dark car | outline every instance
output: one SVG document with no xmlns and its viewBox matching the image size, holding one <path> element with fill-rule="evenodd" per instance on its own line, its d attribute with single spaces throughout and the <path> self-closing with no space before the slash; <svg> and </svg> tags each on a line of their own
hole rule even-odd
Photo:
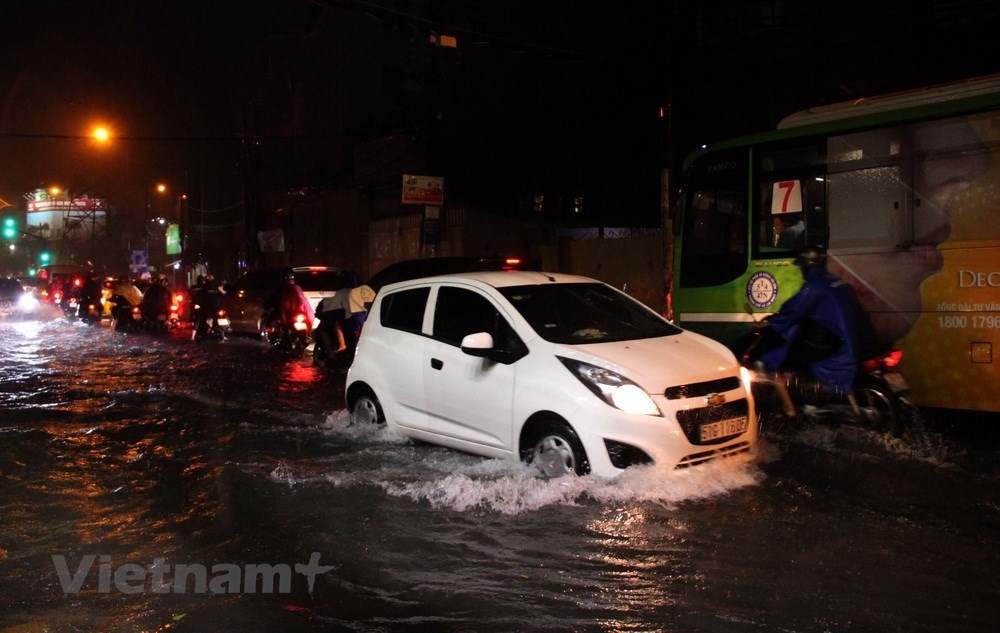
<svg viewBox="0 0 1000 633">
<path fill-rule="evenodd" d="M 13 278 L 4 278 L 0 280 L 0 309 L 10 310 L 17 307 L 18 302 L 24 294 L 24 288 L 18 280 Z"/>
<path fill-rule="evenodd" d="M 442 257 L 411 259 L 390 264 L 372 276 L 367 285 L 377 292 L 387 284 L 427 277 L 468 272 L 511 270 L 540 270 L 540 264 L 517 257 L 484 257 L 462 256 L 447 256 Z"/>
</svg>

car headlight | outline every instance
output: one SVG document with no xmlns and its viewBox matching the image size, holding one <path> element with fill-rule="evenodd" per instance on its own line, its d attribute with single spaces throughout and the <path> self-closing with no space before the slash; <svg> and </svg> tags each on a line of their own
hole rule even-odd
<svg viewBox="0 0 1000 633">
<path fill-rule="evenodd" d="M 588 363 L 561 357 L 557 358 L 590 390 L 608 404 L 628 413 L 658 416 L 662 415 L 658 408 L 647 393 L 633 382 L 613 371 Z"/>
<path fill-rule="evenodd" d="M 33 311 L 38 307 L 39 303 L 37 299 L 32 295 L 28 293 L 24 293 L 19 299 L 17 305 L 18 309 L 27 312 Z"/>
</svg>

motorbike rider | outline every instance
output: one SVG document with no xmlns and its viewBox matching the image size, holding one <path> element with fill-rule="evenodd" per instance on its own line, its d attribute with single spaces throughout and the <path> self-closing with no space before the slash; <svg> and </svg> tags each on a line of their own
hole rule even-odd
<svg viewBox="0 0 1000 633">
<path fill-rule="evenodd" d="M 101 302 L 103 286 L 102 282 L 103 280 L 99 274 L 91 273 L 87 277 L 83 283 L 80 292 L 80 297 L 78 307 L 78 314 L 81 319 L 87 318 L 90 306 L 95 306 L 98 316 L 103 308 Z"/>
<path fill-rule="evenodd" d="M 142 298 L 142 292 L 133 284 L 128 276 L 123 275 L 118 278 L 111 294 L 123 297 L 131 306 L 140 305 Z"/>
<path fill-rule="evenodd" d="M 199 274 L 198 281 L 200 286 L 192 287 L 192 303 L 198 307 L 195 313 L 195 336 L 204 333 L 207 327 L 206 320 L 216 313 L 222 301 L 225 291 L 220 282 L 216 280 L 213 274 L 209 273 L 203 277 Z"/>
<path fill-rule="evenodd" d="M 808 246 L 799 253 L 795 261 L 805 281 L 800 290 L 785 302 L 779 312 L 755 324 L 755 328 L 768 328 L 782 337 L 782 343 L 762 353 L 760 360 L 766 372 L 779 378 L 775 382 L 786 417 L 797 420 L 798 414 L 786 387 L 789 373 L 809 372 L 824 390 L 833 396 L 850 394 L 855 378 L 862 351 L 869 348 L 873 340 L 870 324 L 852 287 L 845 281 L 827 271 L 827 250 L 821 246 Z"/>
<path fill-rule="evenodd" d="M 296 313 L 304 313 L 307 321 L 307 333 L 311 333 L 313 321 L 315 317 L 313 308 L 306 297 L 301 287 L 296 284 L 293 270 L 285 273 L 284 282 L 280 284 L 264 303 L 264 310 L 270 314 L 272 319 L 278 317 L 286 324 L 291 325 L 294 320 Z"/>
<path fill-rule="evenodd" d="M 168 285 L 168 281 L 165 274 L 161 273 L 153 283 L 144 291 L 140 306 L 143 317 L 151 323 L 157 323 L 159 314 L 169 315 L 171 306 L 173 302 L 173 295 Z"/>
</svg>

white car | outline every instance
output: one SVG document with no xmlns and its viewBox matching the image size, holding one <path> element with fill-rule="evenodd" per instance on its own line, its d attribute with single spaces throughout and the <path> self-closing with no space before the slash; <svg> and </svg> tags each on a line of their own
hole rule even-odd
<svg viewBox="0 0 1000 633">
<path fill-rule="evenodd" d="M 378 293 L 361 334 L 346 386 L 347 407 L 356 422 L 385 422 L 392 431 L 407 437 L 481 455 L 524 461 L 538 466 L 546 476 L 590 473 L 610 477 L 635 464 L 656 463 L 673 469 L 749 450 L 757 441 L 757 419 L 748 374 L 723 344 L 676 327 L 645 306 L 608 285 L 584 277 L 536 272 L 496 271 L 425 278 L 387 285 Z"/>
</svg>

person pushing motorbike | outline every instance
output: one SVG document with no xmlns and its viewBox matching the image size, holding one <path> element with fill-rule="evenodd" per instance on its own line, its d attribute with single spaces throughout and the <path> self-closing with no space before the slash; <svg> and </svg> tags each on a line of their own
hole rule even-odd
<svg viewBox="0 0 1000 633">
<path fill-rule="evenodd" d="M 778 378 L 775 382 L 785 415 L 794 420 L 798 418 L 798 412 L 786 388 L 789 373 L 807 372 L 813 376 L 824 390 L 833 396 L 850 395 L 856 376 L 859 360 L 864 352 L 872 347 L 874 340 L 870 324 L 852 287 L 845 281 L 827 271 L 827 250 L 821 246 L 808 246 L 799 253 L 795 261 L 805 281 L 801 289 L 784 303 L 779 312 L 754 325 L 756 329 L 767 328 L 781 336 L 783 342 L 761 354 L 760 361 L 767 373 Z"/>
</svg>

